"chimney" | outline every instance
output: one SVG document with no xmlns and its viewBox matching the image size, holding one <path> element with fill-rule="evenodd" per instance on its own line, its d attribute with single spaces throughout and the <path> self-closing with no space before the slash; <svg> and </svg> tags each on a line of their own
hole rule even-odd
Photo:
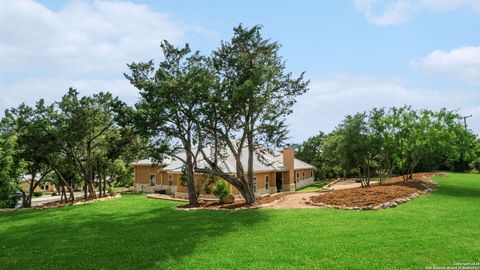
<svg viewBox="0 0 480 270">
<path fill-rule="evenodd" d="M 282 187 L 283 190 L 287 189 L 291 191 L 293 190 L 294 192 L 295 188 L 295 181 L 294 164 L 294 151 L 292 148 L 288 147 L 283 149 L 283 163 L 288 169 L 288 173 L 286 177 L 284 177 L 283 182 L 284 187 Z"/>
</svg>

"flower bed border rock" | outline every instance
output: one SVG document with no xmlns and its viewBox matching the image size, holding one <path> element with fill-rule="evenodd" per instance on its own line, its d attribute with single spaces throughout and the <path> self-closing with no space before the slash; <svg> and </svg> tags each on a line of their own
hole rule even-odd
<svg viewBox="0 0 480 270">
<path fill-rule="evenodd" d="M 250 205 L 245 205 L 241 206 L 243 204 L 238 204 L 239 206 L 237 207 L 231 207 L 236 205 L 234 204 L 220 205 L 212 207 L 206 207 L 202 206 L 198 207 L 183 207 L 173 206 L 172 208 L 173 210 L 188 211 L 205 210 L 210 211 L 208 210 L 219 211 L 235 211 L 244 210 L 257 209 L 269 207 L 278 204 L 278 203 L 283 201 L 286 195 L 289 195 L 286 193 L 278 199 L 266 204 Z"/>
<path fill-rule="evenodd" d="M 62 204 L 58 203 L 53 205 L 48 205 L 48 203 L 45 205 L 35 206 L 28 208 L 6 208 L 0 209 L 0 212 L 20 211 L 33 210 L 44 209 L 57 208 L 70 206 L 74 206 L 88 204 L 104 201 L 121 198 L 121 194 L 117 194 L 114 196 L 109 196 L 91 200 L 83 200 L 77 201 L 73 203 L 68 203 Z M 58 202 L 60 201 L 55 201 Z"/>
<path fill-rule="evenodd" d="M 394 199 L 390 201 L 376 205 L 370 206 L 360 206 L 356 207 L 341 205 L 332 205 L 321 203 L 316 203 L 310 200 L 305 203 L 322 208 L 330 208 L 346 210 L 377 210 L 397 207 L 398 205 L 406 203 L 416 198 L 421 196 L 432 192 L 436 190 L 439 185 L 430 180 L 429 185 L 423 183 L 421 184 L 425 189 L 411 194 L 408 196 Z"/>
</svg>

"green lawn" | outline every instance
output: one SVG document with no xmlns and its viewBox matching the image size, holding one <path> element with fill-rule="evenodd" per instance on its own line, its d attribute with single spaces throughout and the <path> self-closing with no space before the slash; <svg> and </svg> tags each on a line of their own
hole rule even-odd
<svg viewBox="0 0 480 270">
<path fill-rule="evenodd" d="M 322 189 L 322 188 L 330 183 L 331 182 L 325 181 L 316 181 L 318 182 L 313 182 L 315 183 L 311 185 L 300 189 L 296 191 L 302 192 L 307 191 L 313 191 Z"/>
<path fill-rule="evenodd" d="M 120 199 L 94 204 L 56 209 L 19 212 L 0 212 L 0 268 L 7 269 L 243 269 L 423 269 L 427 266 L 445 266 L 460 262 L 480 262 L 480 175 L 451 174 L 450 177 L 439 177 L 435 179 L 441 186 L 436 192 L 395 208 L 377 211 L 350 211 L 329 209 L 273 210 L 254 210 L 234 212 L 204 211 L 174 211 L 170 208 L 179 203 L 148 199 L 140 195 L 125 195 Z"/>
</svg>

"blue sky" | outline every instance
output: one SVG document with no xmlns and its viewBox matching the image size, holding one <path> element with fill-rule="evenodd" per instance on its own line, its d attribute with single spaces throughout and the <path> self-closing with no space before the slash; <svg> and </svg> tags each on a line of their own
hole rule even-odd
<svg viewBox="0 0 480 270">
<path fill-rule="evenodd" d="M 84 94 L 107 89 L 130 103 L 136 102 L 136 93 L 122 77 L 127 62 L 161 58 L 158 44 L 164 38 L 179 44 L 188 42 L 195 48 L 207 53 L 216 47 L 222 39 L 230 39 L 233 26 L 242 23 L 248 26 L 259 24 L 264 25 L 264 35 L 283 44 L 281 54 L 286 58 L 288 69 L 296 73 L 304 71 L 311 82 L 311 92 L 300 98 L 290 119 L 292 142 L 301 141 L 321 130 L 328 131 L 333 129 L 345 115 L 376 107 L 409 104 L 418 107 L 459 109 L 462 114 L 471 114 L 470 127 L 478 133 L 480 112 L 480 0 L 427 0 L 275 1 L 271 0 L 255 1 L 117 1 L 17 1 L 3 0 L 0 4 L 0 52 L 0 107 L 2 111 L 21 102 L 31 103 L 40 97 L 52 101 L 62 95 L 69 86 L 75 86 Z"/>
</svg>

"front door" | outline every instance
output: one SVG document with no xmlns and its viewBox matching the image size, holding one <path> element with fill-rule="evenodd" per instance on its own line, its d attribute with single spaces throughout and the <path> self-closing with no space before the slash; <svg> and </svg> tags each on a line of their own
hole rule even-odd
<svg viewBox="0 0 480 270">
<path fill-rule="evenodd" d="M 277 192 L 281 192 L 282 191 L 282 187 L 283 183 L 282 178 L 283 175 L 282 172 L 277 172 L 276 175 L 276 182 Z"/>
</svg>

